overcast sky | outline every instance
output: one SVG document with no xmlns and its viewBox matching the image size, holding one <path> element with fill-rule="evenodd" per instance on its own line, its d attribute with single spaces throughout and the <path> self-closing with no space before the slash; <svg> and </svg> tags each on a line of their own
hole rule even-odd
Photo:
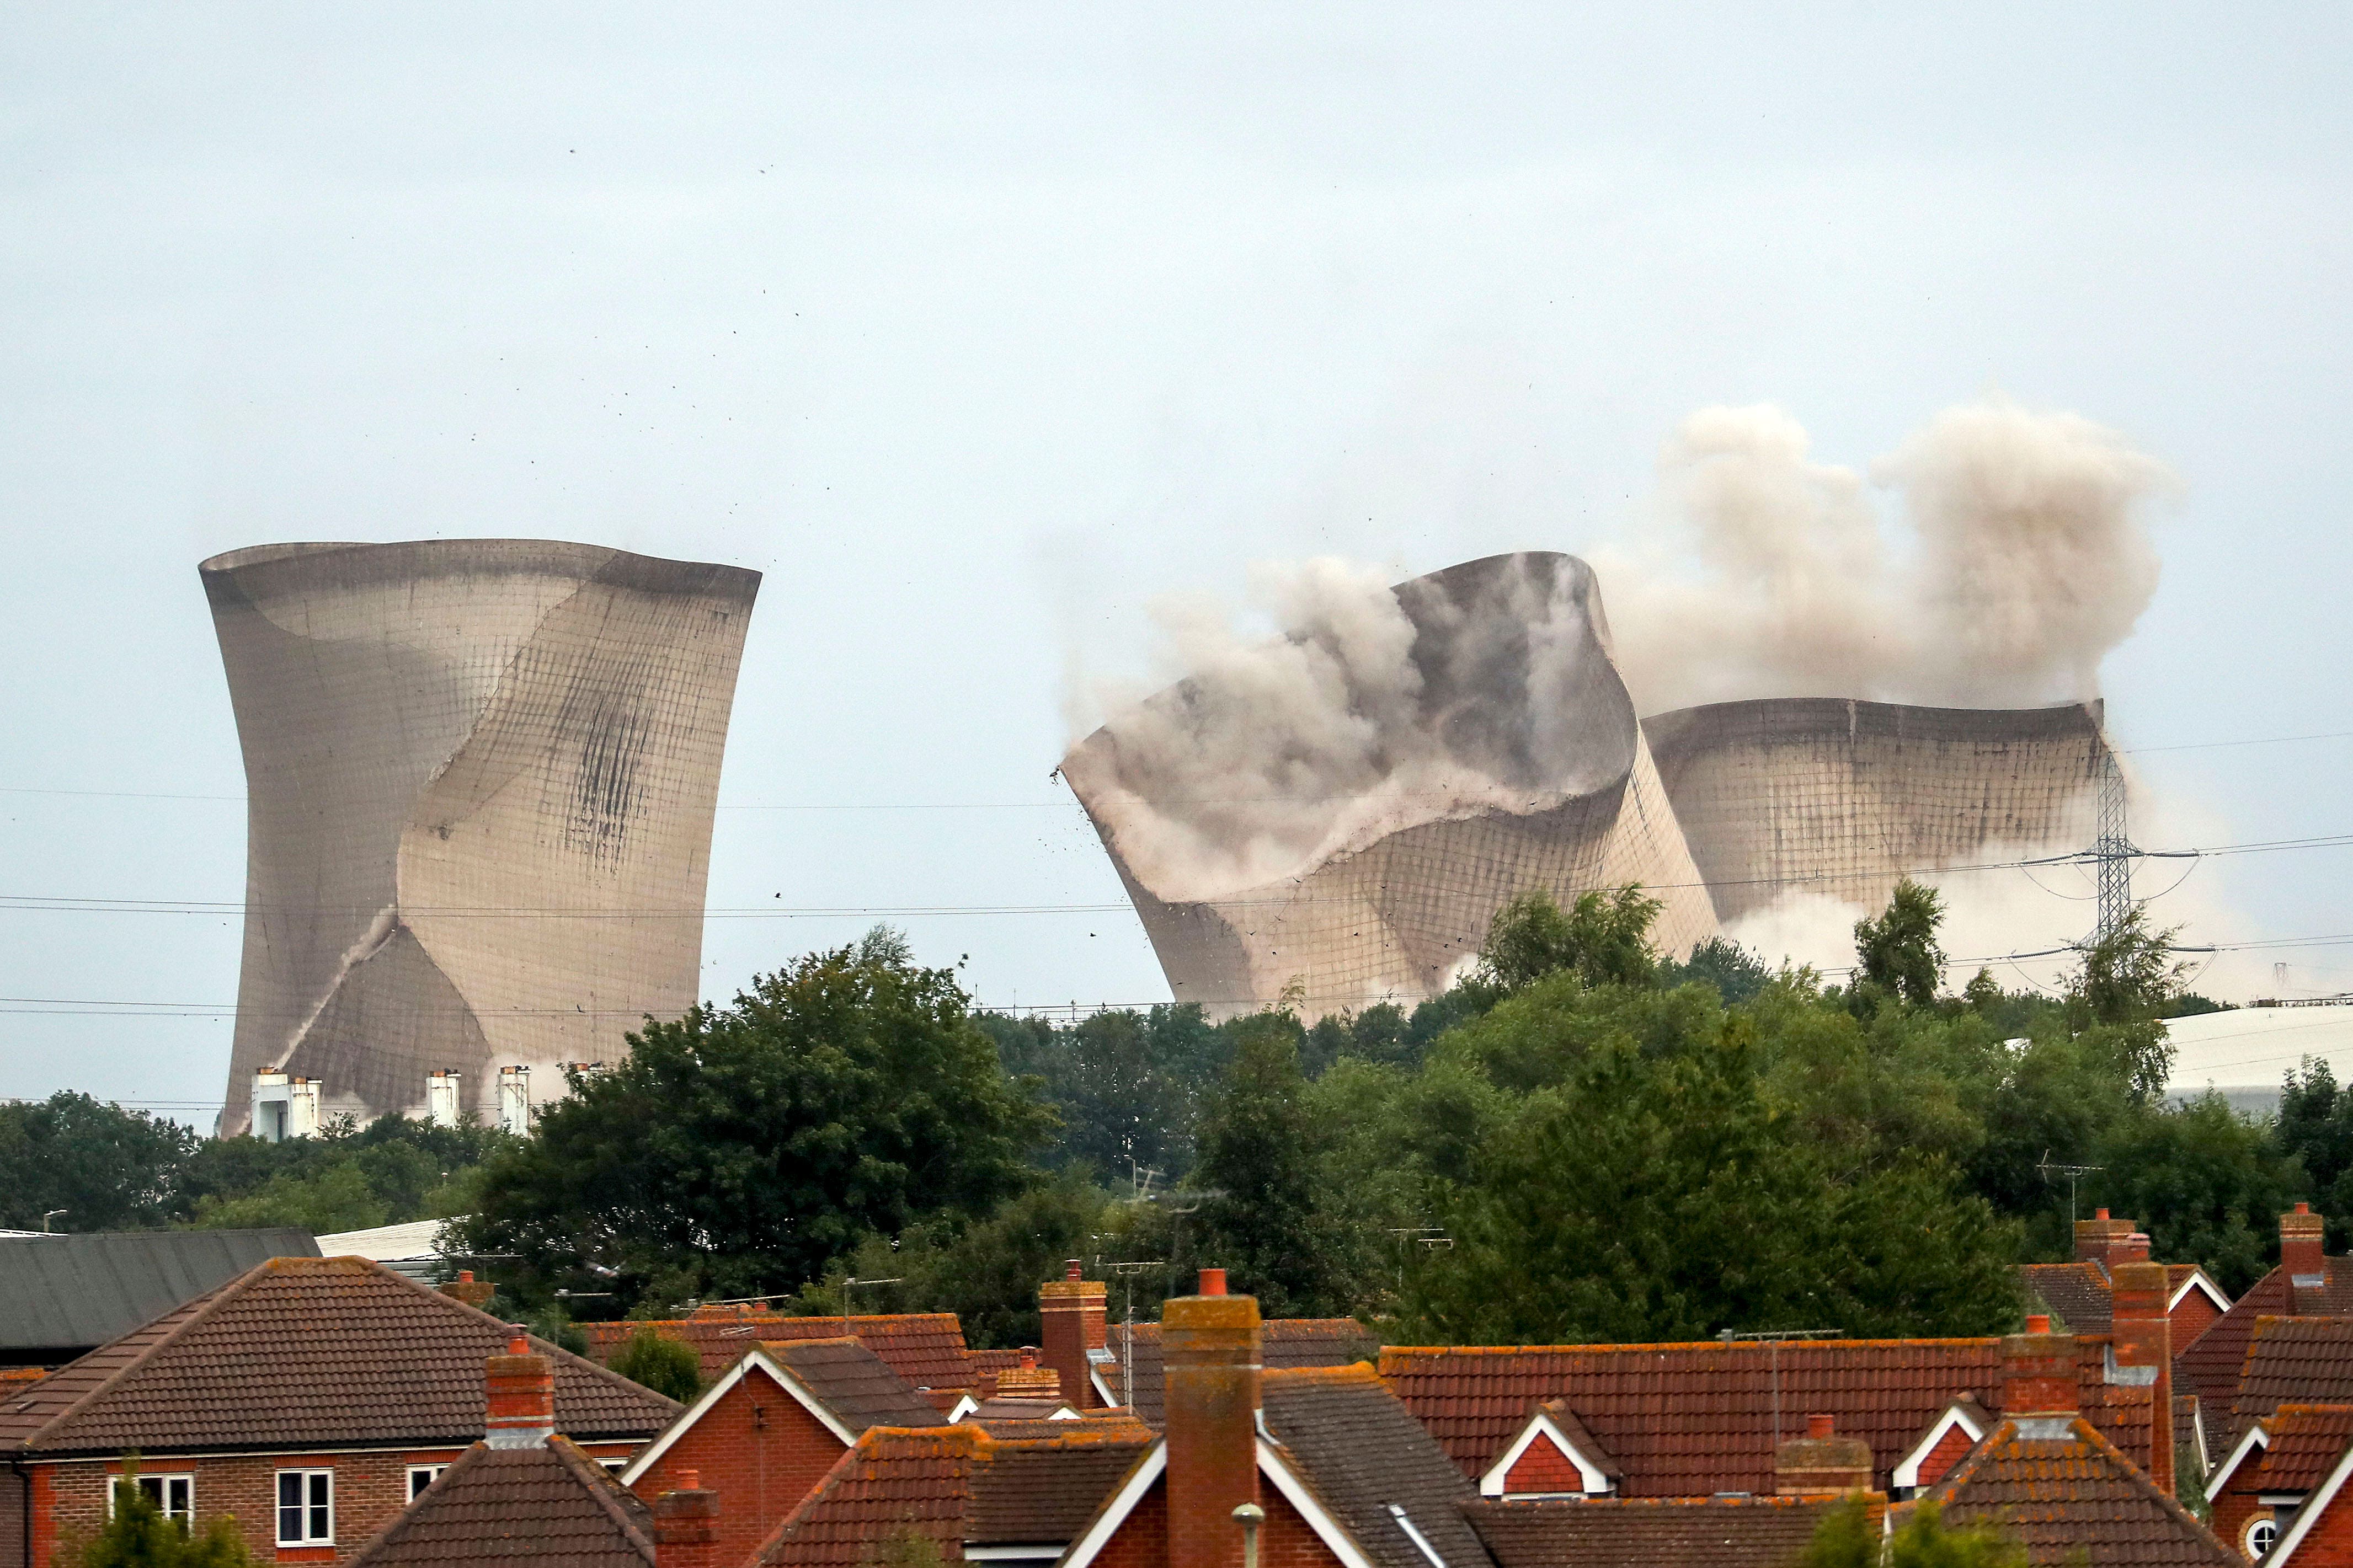
<svg viewBox="0 0 2353 1568">
<path fill-rule="evenodd" d="M 554 536 L 763 571 L 729 744 L 709 896 L 713 909 L 1114 905 L 1110 911 L 902 917 L 923 959 L 957 961 L 986 1004 L 1165 1000 L 1166 984 L 1089 828 L 1054 783 L 1075 682 L 1150 668 L 1145 604 L 1171 591 L 1239 595 L 1251 562 L 1334 552 L 1417 573 L 1501 549 L 1578 549 L 1643 528 L 1661 439 L 1698 406 L 1774 402 L 1807 426 L 1818 460 L 1863 467 L 1942 408 L 1991 390 L 2111 425 L 2183 481 L 2157 521 L 2162 585 L 2105 676 L 2112 730 L 2129 747 L 2351 731 L 2345 471 L 2353 357 L 2353 14 L 2339 6 L 1661 7 L 594 6 L 0 5 L 0 523 L 8 542 L 0 710 L 0 896 L 235 903 L 244 893 L 243 768 L 196 562 L 260 542 Z M 78 1088 L 209 1119 L 226 1072 L 241 930 L 235 915 L 0 909 L 0 1096 Z M 2345 739 L 2141 753 L 2141 773 L 2208 844 L 2352 831 Z M 2353 931 L 2351 848 L 2201 863 L 2192 885 L 2274 937 Z M 723 918 L 707 928 L 708 996 L 871 918 Z M 2295 951 L 2292 988 L 2353 988 L 2353 947 Z"/>
</svg>

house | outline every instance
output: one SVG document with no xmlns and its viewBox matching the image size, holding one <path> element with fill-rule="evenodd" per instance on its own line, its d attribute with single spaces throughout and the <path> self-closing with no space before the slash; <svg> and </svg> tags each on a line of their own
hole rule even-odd
<svg viewBox="0 0 2353 1568">
<path fill-rule="evenodd" d="M 280 1257 L 264 1262 L 17 1392 L 0 1407 L 0 1563 L 44 1564 L 70 1536 L 102 1523 L 124 1453 L 137 1450 L 142 1476 L 174 1516 L 195 1521 L 234 1514 L 258 1557 L 277 1562 L 344 1562 L 484 1433 L 483 1363 L 512 1337 L 508 1324 L 366 1259 Z M 575 1443 L 591 1458 L 617 1465 L 670 1423 L 679 1405 L 580 1357 L 533 1342 L 552 1363 L 554 1407 Z"/>
<path fill-rule="evenodd" d="M 2018 1274 L 2030 1298 L 2044 1305 L 2076 1333 L 2105 1333 L 2110 1329 L 2112 1285 L 2110 1271 L 2115 1263 L 2149 1261 L 2149 1240 L 2129 1219 L 2115 1219 L 2102 1207 L 2094 1219 L 2075 1222 L 2075 1258 L 2070 1263 L 2018 1266 Z M 2178 1355 L 2230 1310 L 2232 1303 L 2210 1277 L 2195 1265 L 2168 1264 L 2168 1307 L 2174 1352 Z"/>
<path fill-rule="evenodd" d="M 353 1557 L 353 1568 L 445 1568 L 450 1564 L 494 1561 L 513 1568 L 716 1568 L 713 1494 L 699 1489 L 692 1471 L 681 1474 L 685 1486 L 649 1506 L 617 1482 L 604 1464 L 555 1430 L 554 1375 L 552 1363 L 520 1334 L 485 1363 L 484 1439 L 466 1449 L 398 1516 Z"/>
<path fill-rule="evenodd" d="M 620 1482 L 648 1502 L 666 1490 L 707 1489 L 716 1501 L 719 1556 L 724 1563 L 741 1564 L 830 1472 L 864 1433 L 877 1426 L 927 1427 L 945 1422 L 943 1414 L 858 1339 L 836 1338 L 761 1342 L 753 1345 L 632 1459 L 620 1474 Z M 683 1482 L 688 1473 L 699 1478 L 692 1488 Z"/>
<path fill-rule="evenodd" d="M 2028 1319 L 2027 1332 L 2003 1340 L 2002 1420 L 1920 1499 L 1937 1502 L 1951 1523 L 1994 1522 L 2021 1539 L 2036 1568 L 2082 1562 L 2099 1568 L 2237 1568 L 2232 1551 L 2094 1425 L 2080 1408 L 2080 1359 L 2075 1336 L 2052 1332 L 2049 1319 L 2037 1314 Z M 2161 1303 L 2166 1289 L 2161 1268 L 2145 1263 L 2147 1298 Z M 2127 1271 L 2119 1269 L 2118 1296 L 2121 1311 Z"/>
<path fill-rule="evenodd" d="M 2324 1251 L 2324 1219 L 2301 1203 L 2280 1219 L 2281 1263 L 2244 1293 L 2197 1341 L 2177 1354 L 2176 1381 L 2183 1391 L 2197 1395 L 2201 1439 L 2210 1454 L 2229 1455 L 2243 1435 L 2247 1418 L 2239 1414 L 2242 1378 L 2257 1326 L 2265 1318 L 2320 1318 L 2353 1315 L 2353 1259 L 2327 1258 Z"/>
<path fill-rule="evenodd" d="M 2353 1562 L 2353 1500 L 2347 1494 L 2348 1478 L 2353 1478 L 2353 1405 L 2304 1406 L 2282 1405 L 2271 1423 L 2272 1439 L 2263 1458 L 2263 1487 L 2277 1489 L 2270 1494 L 2271 1511 L 2253 1513 L 2236 1538 L 2242 1551 L 2259 1554 L 2266 1568 L 2295 1563 L 2308 1566 Z"/>
<path fill-rule="evenodd" d="M 2004 1394 L 2002 1341 L 1991 1339 L 1746 1342 L 1539 1347 L 1388 1347 L 1381 1352 L 1381 1377 L 1483 1497 L 1686 1498 L 1774 1490 L 1778 1448 L 1806 1414 L 1821 1413 L 1875 1455 L 1872 1489 L 1896 1495 L 1930 1485 L 1989 1432 Z M 2114 1333 L 2072 1337 L 2079 1408 L 2091 1424 L 2167 1490 L 2174 1484 L 2168 1279 L 2159 1265 L 2119 1265 Z"/>
<path fill-rule="evenodd" d="M 0 1367 L 59 1367 L 274 1257 L 319 1257 L 320 1250 L 309 1232 L 292 1227 L 236 1230 L 153 1231 L 0 1237 Z"/>
<path fill-rule="evenodd" d="M 2353 1404 L 2288 1404 L 2280 1405 L 2251 1426 L 2207 1484 L 2211 1529 L 2251 1562 L 2263 1559 L 2327 1478 L 2353 1438 Z"/>
</svg>

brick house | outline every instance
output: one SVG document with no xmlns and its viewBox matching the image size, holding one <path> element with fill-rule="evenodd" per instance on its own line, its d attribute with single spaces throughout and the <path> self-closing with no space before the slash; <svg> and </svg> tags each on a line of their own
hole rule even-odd
<svg viewBox="0 0 2353 1568">
<path fill-rule="evenodd" d="M 2207 1494 L 2214 1531 L 2251 1562 L 2263 1559 L 2319 1488 L 2353 1439 L 2353 1404 L 2283 1404 L 2251 1426 L 2208 1482 Z"/>
<path fill-rule="evenodd" d="M 2104 1568 L 2237 1568 L 2233 1552 L 2085 1417 L 2080 1407 L 2080 1362 L 2075 1336 L 2052 1332 L 2047 1317 L 2030 1317 L 2027 1332 L 2003 1340 L 2002 1418 L 1942 1479 L 1921 1494 L 1956 1524 L 1992 1522 L 2021 1539 L 2036 1568 L 2082 1562 Z M 2165 1288 L 2159 1266 L 2145 1264 L 2147 1300 L 2161 1304 Z M 2132 1272 L 2119 1269 L 2120 1304 Z"/>
<path fill-rule="evenodd" d="M 2017 1271 L 2029 1297 L 2045 1305 L 2076 1333 L 2107 1333 L 2111 1325 L 2113 1286 L 2111 1269 L 2117 1263 L 2149 1261 L 2149 1240 L 2129 1219 L 2114 1219 L 2104 1207 L 2091 1219 L 2075 1222 L 2075 1256 L 2070 1263 L 2019 1266 Z M 2214 1281 L 2195 1265 L 2168 1264 L 2168 1312 L 2176 1356 L 2202 1336 L 2234 1304 Z"/>
<path fill-rule="evenodd" d="M 60 1545 L 103 1522 L 124 1452 L 138 1451 L 142 1481 L 174 1516 L 197 1521 L 231 1514 L 259 1559 L 284 1563 L 346 1561 L 484 1432 L 484 1360 L 510 1341 L 509 1326 L 470 1306 L 359 1258 L 281 1258 L 264 1262 L 0 1401 L 0 1566 L 45 1568 Z M 541 1344 L 553 1363 L 555 1407 L 584 1453 L 618 1465 L 670 1421 L 679 1405 L 581 1358 Z"/>
<path fill-rule="evenodd" d="M 743 1563 L 871 1427 L 932 1427 L 946 1418 L 871 1349 L 857 1340 L 838 1338 L 761 1342 L 745 1352 L 622 1469 L 619 1481 L 644 1500 L 683 1487 L 682 1476 L 692 1473 L 715 1500 L 720 1558 L 728 1564 Z"/>
<path fill-rule="evenodd" d="M 2272 1420 L 2272 1440 L 2262 1460 L 2264 1472 L 2259 1486 L 2270 1489 L 2271 1512 L 2253 1512 L 2236 1539 L 2244 1552 L 2267 1544 L 2269 1552 L 2259 1559 L 2268 1566 L 2294 1562 L 2306 1568 L 2336 1568 L 2353 1562 L 2353 1500 L 2347 1496 L 2348 1479 L 2353 1476 L 2353 1405 L 2307 1406 L 2283 1405 Z"/>
<path fill-rule="evenodd" d="M 2184 1392 L 2196 1394 L 2203 1443 L 2210 1455 L 2229 1455 L 2243 1435 L 2249 1417 L 2240 1415 L 2241 1385 L 2258 1324 L 2265 1318 L 2326 1318 L 2353 1315 L 2353 1259 L 2327 1258 L 2324 1249 L 2324 1218 L 2300 1204 L 2280 1219 L 2281 1264 L 2246 1290 L 2206 1332 L 2177 1355 L 2176 1381 Z"/>
</svg>

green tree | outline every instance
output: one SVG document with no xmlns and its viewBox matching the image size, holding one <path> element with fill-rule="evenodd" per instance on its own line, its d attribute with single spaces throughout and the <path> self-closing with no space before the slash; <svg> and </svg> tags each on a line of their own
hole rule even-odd
<svg viewBox="0 0 2353 1568">
<path fill-rule="evenodd" d="M 1934 1003 L 1945 959 L 1936 936 L 1943 916 L 1940 893 L 1906 877 L 1900 880 L 1888 906 L 1878 917 L 1861 920 L 1854 926 L 1858 967 L 1853 990 L 1868 1010 L 1877 998 L 1892 996 L 1916 1007 Z"/>
<path fill-rule="evenodd" d="M 479 1253 L 514 1253 L 514 1288 L 525 1295 L 559 1286 L 614 1292 L 626 1308 L 653 1288 L 725 1297 L 790 1291 L 870 1235 L 895 1235 L 922 1218 L 985 1214 L 1031 1179 L 1025 1157 L 1049 1136 L 1055 1120 L 1026 1087 L 1007 1078 L 953 973 L 913 965 L 894 933 L 878 932 L 859 945 L 810 954 L 756 980 L 728 1006 L 697 1006 L 675 1023 L 651 1023 L 633 1037 L 626 1062 L 568 1078 L 573 1094 L 542 1111 L 533 1140 L 494 1156 L 483 1170 L 481 1211 L 459 1227 L 459 1241 Z"/>
<path fill-rule="evenodd" d="M 179 1201 L 183 1169 L 198 1146 L 195 1134 L 187 1127 L 73 1091 L 58 1091 L 43 1102 L 0 1105 L 0 1228 L 39 1229 L 48 1210 L 67 1211 L 50 1223 L 55 1229 L 84 1232 L 157 1226 L 170 1220 Z"/>
<path fill-rule="evenodd" d="M 1630 884 L 1606 894 L 1593 890 L 1580 894 L 1565 912 L 1547 890 L 1538 889 L 1518 896 L 1495 914 L 1478 958 L 1482 977 L 1504 993 L 1514 992 L 1558 970 L 1574 972 L 1586 984 L 1648 984 L 1653 981 L 1658 962 L 1648 942 L 1648 931 L 1663 906 Z"/>
<path fill-rule="evenodd" d="M 249 1568 L 255 1561 L 231 1515 L 214 1515 L 200 1531 L 192 1531 L 185 1523 L 166 1518 L 156 1502 L 137 1485 L 137 1455 L 126 1454 L 122 1476 L 115 1482 L 111 1517 L 82 1544 L 76 1559 L 81 1568 Z"/>
<path fill-rule="evenodd" d="M 375 1195 L 361 1165 L 353 1160 L 330 1164 L 310 1177 L 285 1172 L 272 1177 L 259 1189 L 237 1198 L 204 1197 L 198 1204 L 195 1225 L 207 1228 L 241 1228 L 291 1226 L 321 1235 L 374 1227 L 391 1223 L 392 1209 Z"/>
<path fill-rule="evenodd" d="M 2100 1145 L 2095 1192 L 2115 1212 L 2136 1216 L 2152 1240 L 2151 1256 L 2163 1260 L 2195 1260 L 2234 1296 L 2257 1281 L 2277 1258 L 2277 1215 L 2296 1195 L 2298 1172 L 2269 1131 L 2235 1111 L 2218 1093 L 2210 1092 L 2181 1105 L 2148 1105 L 2119 1119 Z"/>
<path fill-rule="evenodd" d="M 1982 1522 L 1947 1526 L 1938 1502 L 1921 1502 L 1895 1530 L 1884 1538 L 1860 1498 L 1841 1502 L 1821 1521 L 1799 1563 L 1799 1568 L 2025 1568 L 2030 1557 L 2023 1544 L 1995 1524 Z"/>
<path fill-rule="evenodd" d="M 1773 978 L 1772 972 L 1760 955 L 1725 937 L 1714 936 L 1696 943 L 1686 961 L 1668 961 L 1661 965 L 1660 984 L 1670 986 L 1696 983 L 1714 985 L 1726 1005 L 1752 1001 Z"/>
<path fill-rule="evenodd" d="M 683 1404 L 692 1401 L 702 1390 L 699 1355 L 691 1345 L 662 1335 L 649 1324 L 636 1331 L 609 1363 L 611 1370 L 630 1380 Z"/>
</svg>

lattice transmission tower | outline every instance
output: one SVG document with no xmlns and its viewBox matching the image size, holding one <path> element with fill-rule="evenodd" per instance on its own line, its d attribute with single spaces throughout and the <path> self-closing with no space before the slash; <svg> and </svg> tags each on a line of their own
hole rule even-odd
<svg viewBox="0 0 2353 1568">
<path fill-rule="evenodd" d="M 2127 821 L 2127 793 L 2121 767 L 2113 750 L 2104 750 L 2098 805 L 2097 834 L 2091 854 L 2096 863 L 2097 909 L 2094 944 L 2105 942 L 2120 930 L 2133 910 L 2132 863 L 2142 853 L 2130 842 Z"/>
</svg>

